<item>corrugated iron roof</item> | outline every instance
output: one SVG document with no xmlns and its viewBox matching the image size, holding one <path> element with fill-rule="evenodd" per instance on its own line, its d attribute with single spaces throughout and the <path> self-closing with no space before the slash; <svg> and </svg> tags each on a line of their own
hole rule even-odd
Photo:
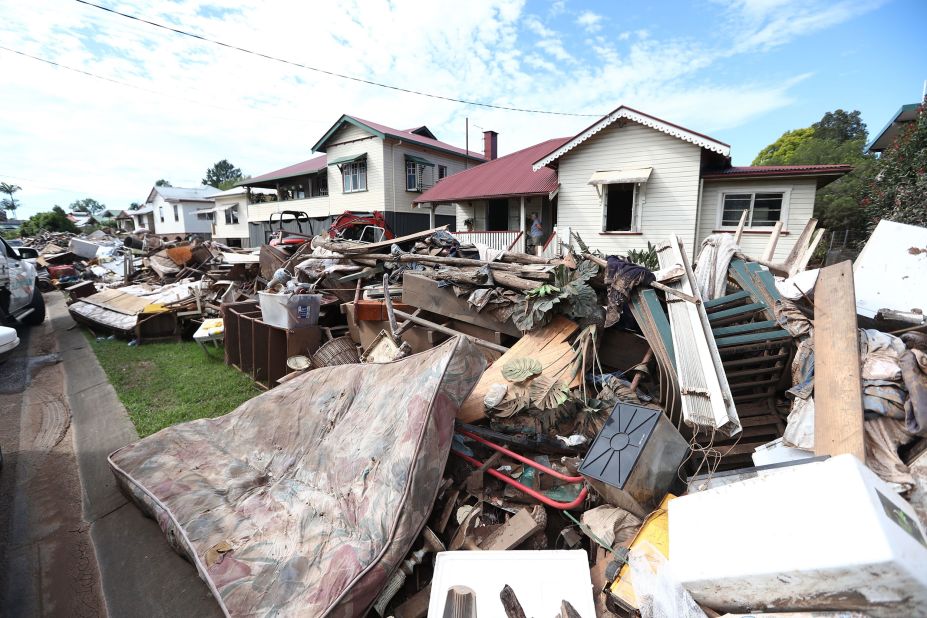
<svg viewBox="0 0 927 618">
<path fill-rule="evenodd" d="M 308 160 L 245 180 L 240 182 L 238 186 L 249 186 L 258 183 L 304 175 L 318 171 L 326 168 L 327 156 L 323 154 Z"/>
<path fill-rule="evenodd" d="M 414 200 L 415 203 L 444 203 L 512 196 L 548 194 L 558 187 L 558 179 L 556 171 L 546 167 L 532 172 L 532 164 L 539 158 L 566 143 L 570 138 L 562 137 L 544 141 L 538 144 L 482 164 L 474 168 L 453 175 L 441 180 Z"/>
<path fill-rule="evenodd" d="M 702 178 L 721 178 L 744 177 L 773 176 L 809 176 L 832 175 L 841 175 L 852 171 L 852 166 L 844 164 L 825 164 L 823 165 L 792 165 L 770 166 L 734 166 L 721 170 L 709 170 L 702 173 Z"/>
</svg>

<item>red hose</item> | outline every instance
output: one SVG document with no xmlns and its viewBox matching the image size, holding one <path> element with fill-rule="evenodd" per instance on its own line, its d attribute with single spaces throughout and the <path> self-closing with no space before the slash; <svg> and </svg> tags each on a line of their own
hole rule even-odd
<svg viewBox="0 0 927 618">
<path fill-rule="evenodd" d="M 561 510 L 570 510 L 579 507 L 584 501 L 589 491 L 584 485 L 576 499 L 568 503 L 554 500 L 545 495 L 494 469 L 488 468 L 486 472 L 498 479 L 514 487 L 520 491 L 536 499 L 546 505 Z M 526 458 L 508 451 L 508 455 L 542 471 L 549 471 L 556 474 L 560 479 L 577 479 L 573 482 L 583 481 L 583 477 L 571 477 L 562 475 Z M 480 461 L 453 449 L 451 452 L 478 468 L 484 464 Z M 461 432 L 482 442 L 483 440 L 467 432 Z M 498 446 L 501 453 L 508 450 Z M 494 447 L 499 445 L 487 444 Z"/>
<path fill-rule="evenodd" d="M 458 430 L 458 433 L 481 443 L 518 461 L 542 471 L 543 472 L 561 480 L 572 483 L 583 482 L 585 477 L 579 476 L 569 476 L 547 467 L 532 460 L 516 453 L 500 445 L 494 443 L 466 430 Z"/>
</svg>

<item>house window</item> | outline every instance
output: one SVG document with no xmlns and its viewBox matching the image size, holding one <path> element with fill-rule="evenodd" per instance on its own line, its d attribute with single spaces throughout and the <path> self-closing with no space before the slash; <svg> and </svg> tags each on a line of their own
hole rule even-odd
<svg viewBox="0 0 927 618">
<path fill-rule="evenodd" d="M 327 174 L 318 176 L 318 196 L 328 196 L 328 183 Z"/>
<path fill-rule="evenodd" d="M 419 173 L 420 175 L 419 165 L 413 161 L 406 161 L 406 178 L 407 182 L 406 191 L 415 191 L 419 190 Z"/>
<path fill-rule="evenodd" d="M 603 231 L 610 232 L 634 231 L 636 196 L 636 184 L 632 183 L 603 184 Z"/>
<path fill-rule="evenodd" d="M 163 206 L 159 206 L 159 218 L 161 223 L 164 223 L 165 220 L 164 215 Z"/>
<path fill-rule="evenodd" d="M 179 216 L 178 205 L 174 204 L 176 205 L 173 205 L 173 214 L 175 222 L 179 220 Z"/>
<path fill-rule="evenodd" d="M 239 206 L 235 205 L 230 207 L 225 210 L 225 223 L 228 225 L 239 224 L 238 211 L 238 207 Z"/>
<path fill-rule="evenodd" d="M 747 215 L 745 223 L 745 227 L 771 227 L 783 218 L 784 192 L 731 193 L 724 194 L 721 217 L 721 227 L 736 227 L 739 223 L 742 212 L 747 211 Z"/>
<path fill-rule="evenodd" d="M 196 215 L 196 216 L 198 220 L 202 220 L 213 221 L 214 219 L 214 213 L 210 212 L 207 213 L 199 212 Z"/>
<path fill-rule="evenodd" d="M 343 185 L 343 192 L 347 193 L 367 190 L 367 175 L 366 162 L 355 162 L 342 165 Z"/>
<path fill-rule="evenodd" d="M 446 165 L 439 165 L 438 168 L 438 180 L 444 179 L 444 178 L 448 176 L 448 170 Z"/>
</svg>

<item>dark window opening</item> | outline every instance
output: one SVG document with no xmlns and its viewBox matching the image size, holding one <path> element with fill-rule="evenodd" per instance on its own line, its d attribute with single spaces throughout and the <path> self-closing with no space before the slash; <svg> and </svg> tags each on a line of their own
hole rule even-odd
<svg viewBox="0 0 927 618">
<path fill-rule="evenodd" d="M 634 185 L 628 183 L 606 185 L 606 207 L 604 231 L 632 231 L 633 217 Z"/>
<path fill-rule="evenodd" d="M 489 200 L 487 204 L 486 213 L 486 231 L 505 231 L 509 229 L 509 211 L 508 200 L 503 199 L 501 200 Z"/>
</svg>

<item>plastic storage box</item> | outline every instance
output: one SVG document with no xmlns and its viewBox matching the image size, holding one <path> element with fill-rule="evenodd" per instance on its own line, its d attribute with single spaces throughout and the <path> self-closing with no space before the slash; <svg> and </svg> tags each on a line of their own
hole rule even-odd
<svg viewBox="0 0 927 618">
<path fill-rule="evenodd" d="M 306 326 L 312 326 L 318 323 L 322 294 L 295 294 L 281 293 L 281 294 L 259 291 L 258 295 L 262 314 L 262 321 L 270 325 L 286 329 L 291 329 Z"/>
<path fill-rule="evenodd" d="M 742 611 L 754 608 L 784 611 L 836 609 L 862 611 L 871 616 L 923 616 L 927 605 L 927 536 L 912 507 L 852 455 L 841 455 L 824 461 L 785 468 L 778 472 L 678 498 L 669 503 L 670 560 L 675 575 L 697 601 L 719 611 Z"/>
</svg>

